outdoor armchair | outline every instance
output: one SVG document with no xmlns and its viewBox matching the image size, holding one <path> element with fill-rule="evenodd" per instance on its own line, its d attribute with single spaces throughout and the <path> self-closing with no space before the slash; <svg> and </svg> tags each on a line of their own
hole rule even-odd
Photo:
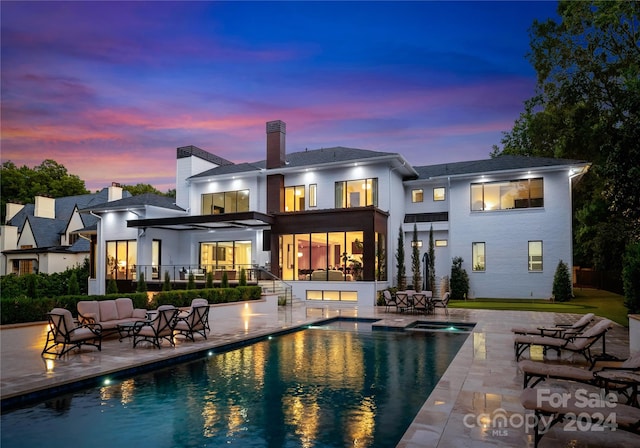
<svg viewBox="0 0 640 448">
<path fill-rule="evenodd" d="M 133 347 L 135 348 L 140 342 L 145 341 L 150 342 L 160 350 L 162 340 L 165 339 L 169 341 L 172 346 L 176 346 L 173 339 L 173 333 L 178 309 L 171 305 L 160 305 L 154 318 L 149 321 L 139 321 L 135 323 L 135 327 L 133 331 Z"/>
<path fill-rule="evenodd" d="M 61 357 L 74 348 L 80 348 L 84 345 L 88 345 L 96 347 L 101 351 L 102 333 L 102 328 L 100 324 L 76 324 L 70 311 L 62 308 L 55 308 L 48 313 L 49 330 L 47 334 L 47 339 L 41 355 L 49 354 Z M 57 350 L 61 347 L 60 351 Z"/>
<path fill-rule="evenodd" d="M 206 340 L 207 338 L 206 332 L 209 328 L 208 320 L 209 304 L 206 299 L 196 298 L 191 302 L 191 307 L 187 313 L 178 315 L 176 319 L 176 323 L 174 327 L 175 332 L 183 335 L 190 340 L 195 341 L 195 334 L 201 334 Z"/>
</svg>

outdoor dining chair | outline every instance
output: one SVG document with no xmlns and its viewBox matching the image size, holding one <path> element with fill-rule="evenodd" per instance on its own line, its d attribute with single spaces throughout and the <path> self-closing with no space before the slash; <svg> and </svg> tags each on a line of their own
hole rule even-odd
<svg viewBox="0 0 640 448">
<path fill-rule="evenodd" d="M 398 311 L 403 312 L 409 311 L 413 308 L 410 302 L 409 293 L 406 291 L 398 291 L 396 294 L 396 306 Z"/>
<path fill-rule="evenodd" d="M 385 308 L 385 311 L 388 312 L 390 307 L 397 307 L 397 303 L 395 298 L 392 295 L 391 291 L 387 290 L 383 290 L 383 296 Z"/>
</svg>

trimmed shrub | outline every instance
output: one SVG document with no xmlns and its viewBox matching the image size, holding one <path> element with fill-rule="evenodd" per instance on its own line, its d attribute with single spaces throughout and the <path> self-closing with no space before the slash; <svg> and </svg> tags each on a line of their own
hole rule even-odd
<svg viewBox="0 0 640 448">
<path fill-rule="evenodd" d="M 228 275 L 226 271 L 227 270 L 223 271 L 221 282 L 221 288 L 228 288 L 229 286 L 229 284 Z"/>
<path fill-rule="evenodd" d="M 109 294 L 117 294 L 118 292 L 118 288 L 117 283 L 115 279 L 111 278 L 108 283 L 107 286 L 106 293 Z"/>
<path fill-rule="evenodd" d="M 195 276 L 191 271 L 188 276 L 188 281 L 186 287 L 186 289 L 190 290 L 191 289 L 196 289 L 195 280 Z"/>
<path fill-rule="evenodd" d="M 147 292 L 147 285 L 145 279 L 144 272 L 141 272 L 140 275 L 139 279 L 137 283 L 137 287 L 136 288 L 137 292 Z"/>
<path fill-rule="evenodd" d="M 465 300 L 469 290 L 469 279 L 468 274 L 464 268 L 462 268 L 463 259 L 460 257 L 454 257 L 452 261 L 451 273 L 449 283 L 451 294 L 450 298 L 454 300 Z"/>
<path fill-rule="evenodd" d="M 560 302 L 569 301 L 572 296 L 572 281 L 568 265 L 561 260 L 559 260 L 554 276 L 552 292 L 555 301 Z"/>
<path fill-rule="evenodd" d="M 168 271 L 165 271 L 164 275 L 164 279 L 162 289 L 162 291 L 171 291 L 172 289 L 172 287 L 170 275 Z"/>
<path fill-rule="evenodd" d="M 247 285 L 247 281 L 246 270 L 243 268 L 242 267 L 240 271 L 239 286 L 245 286 Z"/>
</svg>

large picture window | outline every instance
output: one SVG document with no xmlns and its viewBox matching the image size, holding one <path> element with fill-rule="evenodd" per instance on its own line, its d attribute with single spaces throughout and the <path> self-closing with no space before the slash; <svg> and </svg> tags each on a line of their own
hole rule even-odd
<svg viewBox="0 0 640 448">
<path fill-rule="evenodd" d="M 378 181 L 376 177 L 371 179 L 364 179 L 349 181 L 335 182 L 335 207 L 340 208 L 363 207 L 363 206 L 378 205 Z"/>
<path fill-rule="evenodd" d="M 327 232 L 281 235 L 280 240 L 280 264 L 283 280 L 332 281 L 355 281 L 362 280 L 364 267 L 363 260 L 364 252 L 363 231 L 350 231 L 348 232 Z M 380 278 L 386 278 L 384 262 L 380 260 L 386 252 L 386 242 L 383 236 L 376 235 L 376 242 L 377 252 L 376 257 L 376 270 Z"/>
<path fill-rule="evenodd" d="M 217 214 L 241 212 L 249 211 L 249 190 L 239 190 L 237 191 L 232 191 L 202 194 L 202 214 Z"/>
<path fill-rule="evenodd" d="M 489 211 L 527 208 L 544 207 L 543 178 L 535 178 L 533 179 L 527 179 L 471 184 L 471 211 Z"/>
<path fill-rule="evenodd" d="M 218 242 L 204 242 L 200 243 L 200 267 L 204 269 L 208 272 L 210 271 L 214 272 L 220 270 L 238 270 L 242 268 L 248 269 L 251 265 L 251 241 L 222 241 Z"/>
<path fill-rule="evenodd" d="M 106 275 L 108 279 L 125 280 L 134 280 L 136 276 L 137 242 L 134 240 L 121 240 L 117 241 L 106 241 L 106 255 L 107 259 L 106 268 L 107 270 Z"/>
</svg>

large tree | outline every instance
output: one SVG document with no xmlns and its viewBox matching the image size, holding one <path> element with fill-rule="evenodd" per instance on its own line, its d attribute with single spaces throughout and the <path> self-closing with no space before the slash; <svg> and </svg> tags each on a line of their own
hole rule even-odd
<svg viewBox="0 0 640 448">
<path fill-rule="evenodd" d="M 577 210 L 576 256 L 605 269 L 620 269 L 620 257 L 611 257 L 599 251 L 621 254 L 620 246 L 640 236 L 640 72 L 640 3 L 636 1 L 560 1 L 558 8 L 559 20 L 535 21 L 530 31 L 531 51 L 528 57 L 538 75 L 536 95 L 525 103 L 525 110 L 516 121 L 512 130 L 504 134 L 501 147 L 494 147 L 493 155 L 512 154 L 583 159 L 594 163 L 590 172 L 577 186 L 575 202 Z"/>
<path fill-rule="evenodd" d="M 35 196 L 63 197 L 90 193 L 85 187 L 85 182 L 76 175 L 70 174 L 64 166 L 52 160 L 48 159 L 32 169 L 26 166 L 18 167 L 11 161 L 7 161 L 2 164 L 0 175 L 0 204 L 3 224 L 5 216 L 6 202 L 13 202 L 26 204 L 34 202 Z"/>
</svg>

